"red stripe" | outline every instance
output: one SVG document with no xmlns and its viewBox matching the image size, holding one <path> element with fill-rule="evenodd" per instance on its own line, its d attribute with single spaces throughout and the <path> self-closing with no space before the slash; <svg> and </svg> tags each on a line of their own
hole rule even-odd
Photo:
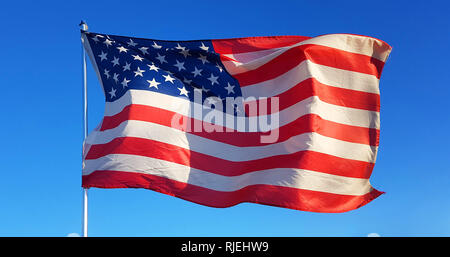
<svg viewBox="0 0 450 257">
<path fill-rule="evenodd" d="M 278 139 L 273 143 L 282 142 L 294 136 L 310 132 L 315 132 L 325 136 L 351 142 L 377 146 L 379 139 L 379 130 L 377 129 L 346 125 L 326 120 L 315 114 L 307 114 L 280 128 L 269 132 L 237 132 L 230 129 L 204 122 L 203 125 L 208 125 L 215 128 L 215 131 L 209 132 L 203 130 L 200 132 L 194 132 L 196 123 L 202 124 L 199 120 L 187 117 L 167 110 L 145 105 L 129 105 L 119 113 L 113 116 L 105 116 L 100 131 L 115 128 L 123 122 L 129 120 L 134 120 L 150 122 L 169 127 L 172 127 L 172 121 L 175 116 L 180 123 L 184 120 L 184 124 L 180 124 L 181 130 L 196 135 L 216 141 L 242 147 L 268 145 L 261 142 L 261 136 L 278 135 Z"/>
<path fill-rule="evenodd" d="M 245 202 L 249 202 L 287 208 L 304 211 L 333 213 L 344 212 L 359 208 L 373 200 L 383 193 L 374 189 L 370 192 L 361 196 L 350 196 L 277 186 L 267 185 L 251 185 L 236 191 L 228 192 L 223 192 L 209 189 L 152 175 L 137 173 L 114 171 L 96 171 L 88 175 L 83 176 L 82 182 L 82 186 L 87 188 L 91 187 L 106 188 L 145 188 L 165 194 L 173 196 L 196 203 L 212 207 L 224 208 L 236 205 Z"/>
<path fill-rule="evenodd" d="M 318 96 L 320 100 L 327 103 L 340 106 L 365 110 L 380 112 L 380 94 L 370 93 L 353 90 L 325 85 L 313 78 L 308 78 L 286 91 L 274 97 L 279 97 L 279 112 L 299 102 L 312 96 Z M 271 98 L 267 98 L 267 104 L 268 110 L 267 114 L 271 114 L 270 106 Z M 258 106 L 260 101 L 256 101 Z M 246 102 L 250 104 L 253 102 Z"/>
<path fill-rule="evenodd" d="M 252 37 L 242 38 L 226 39 L 212 40 L 212 42 L 215 52 L 222 54 L 232 54 L 250 52 L 263 50 L 283 47 L 292 45 L 311 38 L 310 37 L 302 36 L 270 36 L 268 37 Z"/>
<path fill-rule="evenodd" d="M 353 53 L 324 46 L 307 44 L 291 48 L 267 63 L 253 70 L 233 75 L 242 87 L 273 79 L 285 73 L 298 65 L 305 60 L 309 60 L 317 64 L 323 65 L 340 69 L 358 72 L 373 75 L 379 78 L 384 64 L 385 63 L 375 58 L 360 54 Z"/>
<path fill-rule="evenodd" d="M 312 151 L 301 151 L 289 154 L 272 156 L 255 160 L 247 161 L 230 161 L 197 152 L 177 146 L 157 141 L 147 139 L 131 137 L 121 137 L 113 140 L 105 144 L 92 145 L 85 159 L 90 160 L 97 159 L 110 154 L 125 154 L 143 156 L 167 161 L 225 176 L 236 176 L 251 172 L 262 170 L 280 168 L 293 168 L 309 170 L 335 175 L 358 178 L 369 178 L 375 164 L 366 162 L 341 158 L 330 155 Z"/>
</svg>

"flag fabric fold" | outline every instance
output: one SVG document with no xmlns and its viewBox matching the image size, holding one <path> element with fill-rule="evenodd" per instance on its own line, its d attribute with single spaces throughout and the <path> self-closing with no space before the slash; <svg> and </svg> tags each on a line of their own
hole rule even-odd
<svg viewBox="0 0 450 257">
<path fill-rule="evenodd" d="M 347 34 L 332 34 L 315 37 L 291 36 L 276 36 L 213 40 L 169 41 L 129 37 L 84 32 L 81 37 L 105 94 L 105 111 L 103 121 L 84 141 L 82 186 L 104 188 L 145 188 L 204 205 L 215 207 L 228 207 L 244 202 L 249 202 L 313 212 L 343 212 L 359 208 L 383 193 L 371 187 L 369 180 L 375 163 L 379 143 L 380 121 L 379 79 L 391 47 L 383 41 L 370 37 Z"/>
</svg>

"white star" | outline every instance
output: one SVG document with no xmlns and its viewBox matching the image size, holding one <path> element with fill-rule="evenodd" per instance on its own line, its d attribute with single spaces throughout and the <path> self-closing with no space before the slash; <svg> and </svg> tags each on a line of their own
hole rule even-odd
<svg viewBox="0 0 450 257">
<path fill-rule="evenodd" d="M 192 82 L 192 80 L 187 80 L 189 79 L 184 78 L 183 83 L 189 84 L 189 86 Z"/>
<path fill-rule="evenodd" d="M 119 80 L 118 79 L 118 75 L 120 74 L 114 73 L 113 78 L 113 79 L 115 82 L 117 84 Z"/>
<path fill-rule="evenodd" d="M 116 91 L 113 87 L 110 92 L 107 92 L 111 95 L 111 99 L 115 97 L 116 96 L 115 93 Z"/>
<path fill-rule="evenodd" d="M 217 63 L 216 67 L 219 69 L 220 73 L 223 71 L 223 68 Z"/>
<path fill-rule="evenodd" d="M 141 61 L 145 58 L 143 58 L 138 55 L 131 55 L 134 57 L 134 60 L 137 60 Z"/>
<path fill-rule="evenodd" d="M 217 75 L 217 77 L 212 74 L 211 73 L 211 77 L 210 78 L 206 78 L 211 81 L 211 85 L 214 85 L 214 83 L 219 84 L 217 80 L 219 78 Z"/>
<path fill-rule="evenodd" d="M 183 47 L 178 43 L 177 42 L 177 47 L 174 48 L 180 50 L 185 50 L 185 47 Z"/>
<path fill-rule="evenodd" d="M 127 80 L 124 76 L 124 80 L 120 83 L 123 85 L 123 88 L 128 87 L 128 83 L 132 80 Z"/>
<path fill-rule="evenodd" d="M 159 55 L 155 58 L 159 60 L 162 65 L 165 61 L 166 63 L 168 62 L 165 60 L 165 56 L 163 54 L 162 56 L 158 53 L 156 54 Z"/>
<path fill-rule="evenodd" d="M 210 47 L 205 46 L 203 42 L 201 42 L 202 45 L 198 48 L 200 48 L 205 51 L 207 52 L 209 48 Z"/>
<path fill-rule="evenodd" d="M 204 65 L 206 63 L 204 62 L 209 62 L 207 59 L 207 57 L 200 54 L 200 57 L 196 58 L 200 60 L 201 60 Z"/>
<path fill-rule="evenodd" d="M 113 67 L 117 65 L 121 65 L 119 63 L 119 58 L 116 57 L 115 56 L 113 61 L 110 61 L 113 63 Z"/>
<path fill-rule="evenodd" d="M 102 51 L 103 52 L 99 55 L 98 55 L 101 59 L 101 61 L 106 60 L 107 60 L 107 56 L 106 58 L 107 54 L 108 53 L 105 53 Z"/>
<path fill-rule="evenodd" d="M 189 50 L 181 50 L 180 54 L 182 54 L 186 59 L 187 56 L 191 56 L 191 53 L 190 55 Z"/>
<path fill-rule="evenodd" d="M 187 69 L 184 67 L 184 62 L 179 62 L 177 59 L 176 61 L 177 63 L 173 66 L 176 66 L 178 69 L 178 71 L 185 70 Z"/>
<path fill-rule="evenodd" d="M 103 43 L 108 47 L 112 45 L 113 41 L 108 39 L 109 38 L 105 39 L 105 41 Z"/>
<path fill-rule="evenodd" d="M 157 72 L 158 72 L 159 68 L 158 67 L 153 64 L 155 63 L 150 64 L 152 65 L 146 65 L 151 69 L 149 70 L 153 70 Z"/>
<path fill-rule="evenodd" d="M 182 51 L 178 52 L 183 55 L 185 58 L 189 55 L 190 55 L 189 52 L 189 50 L 186 50 L 186 47 L 183 47 L 179 45 L 179 44 L 178 42 L 177 47 L 174 48 Z"/>
<path fill-rule="evenodd" d="M 99 40 L 97 36 L 99 35 L 94 36 L 96 37 L 92 37 L 92 40 L 96 42 L 97 44 L 99 41 Z"/>
<path fill-rule="evenodd" d="M 143 77 L 143 74 L 142 73 L 146 71 L 144 70 L 142 70 L 138 67 L 136 71 L 134 71 L 135 75 L 136 76 L 134 77 L 139 76 Z"/>
<path fill-rule="evenodd" d="M 119 50 L 119 53 L 123 52 L 127 53 L 128 49 L 122 46 L 116 48 Z"/>
<path fill-rule="evenodd" d="M 153 42 L 155 43 L 151 46 L 156 49 L 160 49 L 163 47 L 161 46 L 156 44 L 156 42 Z"/>
<path fill-rule="evenodd" d="M 201 76 L 201 73 L 202 69 L 198 70 L 197 67 L 193 67 L 196 69 L 192 72 L 194 75 L 195 78 L 197 75 Z"/>
<path fill-rule="evenodd" d="M 130 65 L 132 65 L 126 62 L 125 66 L 123 66 L 123 71 L 130 70 Z"/>
<path fill-rule="evenodd" d="M 129 42 L 127 42 L 128 46 L 130 46 L 134 47 L 138 44 L 134 42 L 133 41 L 131 38 Z"/>
<path fill-rule="evenodd" d="M 210 89 L 206 89 L 203 85 L 202 88 L 202 92 L 203 90 L 206 94 L 209 90 L 210 92 Z"/>
<path fill-rule="evenodd" d="M 146 51 L 150 48 L 146 47 L 142 47 L 138 49 L 143 53 L 141 54 L 150 54 Z"/>
<path fill-rule="evenodd" d="M 212 97 L 208 97 L 204 100 L 207 100 L 209 105 L 213 105 L 217 103 L 218 102 L 219 102 L 218 98 L 216 97 L 210 96 Z"/>
<path fill-rule="evenodd" d="M 162 83 L 157 82 L 154 77 L 152 80 L 147 80 L 147 81 L 149 84 L 149 88 L 154 87 L 157 89 L 158 89 L 158 85 Z"/>
<path fill-rule="evenodd" d="M 169 81 L 170 82 L 173 84 L 173 80 L 174 82 L 175 78 L 171 77 L 170 74 L 166 75 L 161 75 L 165 78 L 165 82 Z"/>
<path fill-rule="evenodd" d="M 107 78 L 108 80 L 110 77 L 109 70 L 105 69 L 104 70 L 104 74 Z"/>
<path fill-rule="evenodd" d="M 236 112 L 236 113 L 240 114 L 242 112 L 238 105 L 236 104 L 235 103 L 234 108 Z"/>
<path fill-rule="evenodd" d="M 234 93 L 234 87 L 236 86 L 230 85 L 230 84 L 229 82 L 227 87 L 224 88 L 228 91 L 228 94 Z"/>
<path fill-rule="evenodd" d="M 188 92 L 185 88 L 184 85 L 182 88 L 178 88 L 180 91 L 180 95 L 186 95 L 184 96 L 188 97 Z"/>
</svg>

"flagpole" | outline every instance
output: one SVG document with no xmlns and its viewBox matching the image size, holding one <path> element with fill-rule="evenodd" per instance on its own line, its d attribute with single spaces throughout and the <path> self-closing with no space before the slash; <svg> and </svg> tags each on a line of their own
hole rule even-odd
<svg viewBox="0 0 450 257">
<path fill-rule="evenodd" d="M 88 107 L 87 100 L 87 83 L 86 60 L 86 52 L 82 42 L 82 72 L 83 94 L 83 125 L 84 129 L 83 138 L 83 142 L 87 138 L 88 132 L 88 128 L 87 111 Z M 82 234 L 83 238 L 88 236 L 88 188 L 83 188 L 83 213 Z M 79 25 L 82 32 L 87 32 L 88 28 L 87 24 L 82 20 Z M 80 39 L 83 41 L 83 38 Z"/>
</svg>

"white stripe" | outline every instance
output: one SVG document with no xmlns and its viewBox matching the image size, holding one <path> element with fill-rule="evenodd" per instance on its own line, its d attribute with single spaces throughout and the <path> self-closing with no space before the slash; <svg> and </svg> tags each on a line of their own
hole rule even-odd
<svg viewBox="0 0 450 257">
<path fill-rule="evenodd" d="M 344 34 L 330 34 L 312 38 L 289 46 L 271 49 L 242 53 L 232 54 L 224 54 L 224 56 L 229 57 L 235 61 L 223 61 L 223 63 L 231 75 L 237 74 L 256 69 L 270 61 L 288 50 L 301 45 L 312 44 L 334 48 L 340 50 L 358 54 L 360 54 L 376 58 L 384 62 L 389 54 L 391 50 L 390 46 L 376 39 L 368 37 L 359 36 Z"/>
<path fill-rule="evenodd" d="M 279 123 L 272 123 L 270 129 L 276 129 L 293 121 L 302 116 L 310 113 L 318 115 L 324 119 L 338 123 L 355 126 L 374 128 L 379 129 L 379 112 L 358 109 L 334 105 L 322 101 L 316 96 L 312 96 L 297 103 L 285 109 L 280 112 L 269 115 L 262 115 L 257 117 L 261 118 L 270 117 L 279 119 Z M 200 104 L 193 103 L 186 99 L 182 98 L 145 90 L 128 90 L 121 98 L 113 102 L 106 102 L 105 111 L 105 116 L 112 116 L 118 113 L 131 103 L 150 106 L 178 113 L 182 115 L 200 120 L 204 120 L 204 116 L 208 113 L 209 110 L 203 110 L 202 113 L 195 111 L 202 108 Z M 225 123 L 225 119 L 215 121 L 215 124 L 233 129 L 236 128 Z M 255 117 L 243 117 L 247 123 L 257 118 Z M 233 117 L 231 114 L 221 113 L 225 117 Z"/>
<path fill-rule="evenodd" d="M 301 42 L 307 44 L 315 44 L 319 45 L 326 46 L 350 52 L 364 55 L 373 57 L 381 61 L 385 62 L 391 50 L 391 47 L 385 43 L 377 39 L 369 37 L 346 34 L 329 34 L 315 37 Z"/>
<path fill-rule="evenodd" d="M 252 96 L 257 97 L 269 97 L 278 95 L 290 89 L 299 83 L 310 78 L 314 78 L 323 84 L 335 87 L 371 93 L 379 94 L 379 80 L 374 76 L 362 73 L 329 67 L 314 63 L 308 60 L 305 60 L 295 67 L 283 74 L 273 79 L 259 83 L 242 87 L 241 86 L 242 93 L 244 97 Z"/>
<path fill-rule="evenodd" d="M 371 146 L 362 144 L 343 141 L 324 136 L 317 133 L 306 133 L 294 136 L 283 142 L 260 146 L 242 147 L 228 144 L 208 139 L 173 128 L 149 122 L 129 120 L 114 128 L 103 131 L 95 131 L 90 134 L 86 140 L 86 144 L 90 145 L 107 143 L 118 137 L 133 137 L 153 140 L 180 147 L 207 155 L 231 161 L 246 161 L 259 159 L 276 155 L 284 155 L 306 150 L 318 152 L 343 158 L 368 162 L 375 162 L 377 150 L 377 146 Z"/>
<path fill-rule="evenodd" d="M 179 164 L 153 158 L 133 155 L 112 154 L 95 160 L 86 160 L 83 175 L 87 175 L 96 170 L 107 170 L 129 172 L 134 172 L 153 175 L 218 191 L 227 192 L 235 191 L 251 185 L 272 185 L 338 194 L 347 195 L 363 195 L 371 191 L 371 187 L 368 179 L 352 178 L 299 169 L 290 169 L 282 168 L 257 171 L 241 175 L 228 177 L 196 169 Z"/>
</svg>

